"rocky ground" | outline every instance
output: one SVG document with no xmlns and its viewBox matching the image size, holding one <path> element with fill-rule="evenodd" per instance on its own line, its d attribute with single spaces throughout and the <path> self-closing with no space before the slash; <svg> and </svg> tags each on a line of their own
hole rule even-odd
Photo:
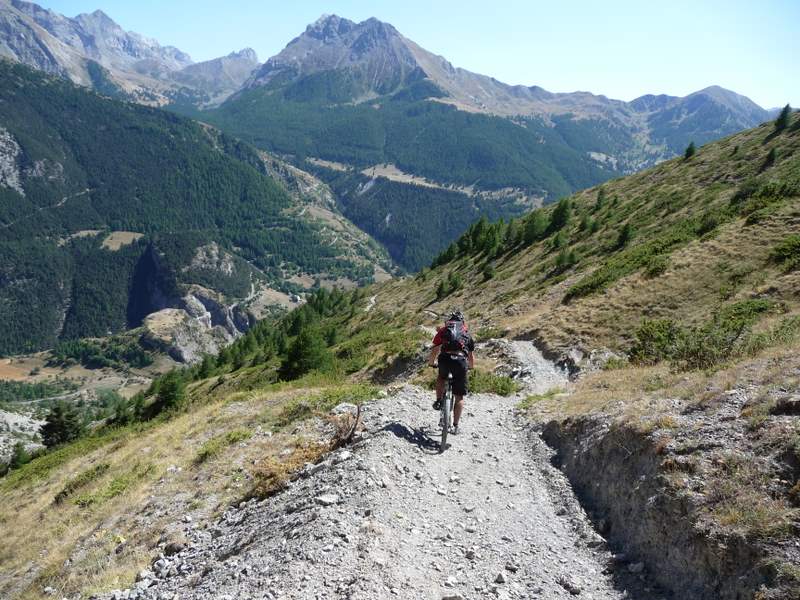
<svg viewBox="0 0 800 600">
<path fill-rule="evenodd" d="M 6 463 L 11 455 L 14 445 L 19 441 L 24 441 L 27 451 L 31 451 L 41 447 L 41 444 L 34 441 L 38 436 L 39 429 L 44 422 L 33 417 L 32 414 L 12 412 L 0 409 L 0 463 Z"/>
<path fill-rule="evenodd" d="M 133 588 L 108 594 L 104 598 L 184 599 L 311 598 L 321 599 L 430 598 L 593 598 L 662 598 L 645 577 L 643 564 L 612 553 L 591 525 L 562 474 L 550 464 L 550 451 L 514 409 L 522 396 L 503 398 L 492 395 L 469 396 L 461 434 L 449 438 L 450 447 L 441 455 L 438 448 L 437 414 L 430 407 L 430 393 L 414 386 L 404 386 L 365 407 L 363 438 L 352 447 L 336 451 L 319 464 L 309 466 L 287 489 L 268 499 L 249 501 L 230 509 L 216 522 L 198 523 L 188 516 L 165 537 L 150 570 L 140 573 Z"/>
</svg>

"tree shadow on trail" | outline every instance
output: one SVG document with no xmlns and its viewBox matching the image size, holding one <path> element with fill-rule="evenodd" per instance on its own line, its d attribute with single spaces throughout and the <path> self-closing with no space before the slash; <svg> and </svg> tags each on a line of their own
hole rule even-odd
<svg viewBox="0 0 800 600">
<path fill-rule="evenodd" d="M 404 424 L 397 422 L 386 424 L 382 430 L 389 432 L 402 439 L 417 446 L 424 451 L 430 451 L 430 453 L 439 453 L 440 443 L 429 435 L 425 428 L 411 428 Z"/>
</svg>

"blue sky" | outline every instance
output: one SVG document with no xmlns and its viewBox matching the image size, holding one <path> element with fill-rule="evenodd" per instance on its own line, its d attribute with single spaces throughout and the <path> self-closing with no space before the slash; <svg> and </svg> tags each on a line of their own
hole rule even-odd
<svg viewBox="0 0 800 600">
<path fill-rule="evenodd" d="M 373 16 L 393 24 L 403 34 L 429 50 L 447 57 L 454 65 L 491 76 L 510 84 L 538 85 L 555 92 L 584 90 L 627 101 L 647 92 L 683 95 L 714 84 L 742 93 L 767 108 L 787 103 L 800 107 L 800 0 L 671 0 L 541 1 L 485 0 L 319 1 L 227 0 L 40 0 L 39 4 L 70 16 L 100 8 L 124 27 L 181 48 L 198 61 L 213 58 L 247 46 L 254 48 L 262 61 L 277 52 L 323 13 L 333 13 L 358 21 Z"/>
</svg>

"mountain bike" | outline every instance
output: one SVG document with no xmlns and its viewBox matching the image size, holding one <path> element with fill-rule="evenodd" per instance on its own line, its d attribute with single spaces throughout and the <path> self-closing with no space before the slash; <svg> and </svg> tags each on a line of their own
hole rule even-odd
<svg viewBox="0 0 800 600">
<path fill-rule="evenodd" d="M 452 422 L 452 414 L 454 403 L 454 399 L 452 387 L 452 382 L 453 378 L 452 373 L 448 373 L 448 377 L 445 385 L 445 389 L 441 404 L 439 425 L 442 429 L 439 453 L 445 452 L 447 438 Z M 432 368 L 438 368 L 437 365 Z"/>
</svg>

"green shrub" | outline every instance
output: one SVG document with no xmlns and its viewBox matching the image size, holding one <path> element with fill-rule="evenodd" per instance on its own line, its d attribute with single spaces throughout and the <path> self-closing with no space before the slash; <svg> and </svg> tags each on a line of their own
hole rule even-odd
<svg viewBox="0 0 800 600">
<path fill-rule="evenodd" d="M 499 327 L 487 326 L 479 328 L 475 334 L 475 340 L 478 341 L 486 341 L 484 340 L 503 338 L 505 331 Z"/>
<path fill-rule="evenodd" d="M 645 319 L 635 333 L 635 341 L 629 352 L 630 361 L 639 364 L 652 365 L 675 356 L 679 338 L 682 330 L 670 319 L 651 320 Z"/>
<path fill-rule="evenodd" d="M 495 266 L 491 263 L 487 263 L 483 270 L 483 276 L 485 281 L 491 280 L 496 274 L 496 270 Z"/>
<path fill-rule="evenodd" d="M 634 234 L 633 229 L 630 223 L 626 222 L 620 231 L 617 238 L 614 248 L 617 250 L 621 249 L 627 246 L 632 239 Z"/>
<path fill-rule="evenodd" d="M 85 493 L 75 497 L 74 503 L 85 508 L 101 504 L 126 492 L 135 484 L 150 475 L 156 470 L 152 464 L 136 462 L 131 469 L 115 477 L 105 486 L 92 493 Z"/>
<path fill-rule="evenodd" d="M 646 265 L 654 257 L 667 255 L 673 250 L 688 243 L 696 238 L 697 221 L 693 219 L 687 219 L 676 224 L 664 233 L 644 243 L 626 248 L 617 254 L 608 258 L 599 268 L 584 277 L 578 282 L 567 290 L 563 301 L 567 303 L 574 299 L 586 296 L 602 290 L 615 281 L 635 272 Z"/>
<path fill-rule="evenodd" d="M 771 260 L 785 267 L 789 271 L 800 268 L 800 235 L 795 234 L 786 238 L 774 247 L 770 255 Z"/>
<path fill-rule="evenodd" d="M 511 395 L 522 389 L 519 384 L 509 377 L 495 374 L 476 369 L 469 374 L 469 391 L 472 393 L 490 393 L 505 396 Z"/>
<path fill-rule="evenodd" d="M 194 460 L 195 464 L 201 464 L 219 455 L 227 447 L 237 443 L 248 439 L 252 436 L 252 432 L 241 429 L 237 429 L 211 438 L 202 445 Z"/>
<path fill-rule="evenodd" d="M 706 212 L 702 217 L 696 231 L 698 237 L 701 237 L 716 229 L 720 224 L 720 216 L 712 212 Z"/>
<path fill-rule="evenodd" d="M 521 410 L 529 410 L 536 404 L 543 401 L 549 400 L 560 394 L 566 393 L 562 388 L 554 388 L 542 394 L 532 395 L 527 396 L 518 403 L 517 408 Z"/>
<path fill-rule="evenodd" d="M 651 278 L 655 278 L 665 273 L 669 266 L 669 261 L 668 257 L 661 255 L 655 255 L 657 256 L 652 256 L 647 259 L 644 266 L 644 272 L 646 277 Z"/>
<path fill-rule="evenodd" d="M 58 492 L 54 498 L 54 503 L 59 504 L 79 490 L 98 479 L 109 469 L 110 465 L 107 463 L 100 463 L 80 473 L 67 481 L 62 490 Z"/>
<path fill-rule="evenodd" d="M 693 157 L 696 153 L 696 147 L 693 141 L 687 146 L 687 147 L 684 154 L 684 158 L 687 160 Z"/>
<path fill-rule="evenodd" d="M 644 320 L 635 333 L 636 340 L 628 353 L 631 361 L 640 364 L 651 365 L 669 359 L 677 369 L 684 370 L 709 369 L 739 354 L 745 353 L 748 346 L 749 334 L 753 324 L 774 308 L 774 303 L 768 300 L 752 299 L 731 304 L 720 309 L 709 322 L 700 327 L 685 328 L 668 319 L 656 320 Z"/>
<path fill-rule="evenodd" d="M 602 368 L 603 370 L 608 371 L 623 369 L 629 366 L 629 363 L 626 359 L 618 357 L 611 357 L 603 363 Z"/>
<path fill-rule="evenodd" d="M 460 275 L 454 271 L 451 271 L 446 278 L 441 281 L 437 287 L 436 292 L 436 299 L 440 300 L 459 290 L 463 287 L 463 281 Z"/>
</svg>

